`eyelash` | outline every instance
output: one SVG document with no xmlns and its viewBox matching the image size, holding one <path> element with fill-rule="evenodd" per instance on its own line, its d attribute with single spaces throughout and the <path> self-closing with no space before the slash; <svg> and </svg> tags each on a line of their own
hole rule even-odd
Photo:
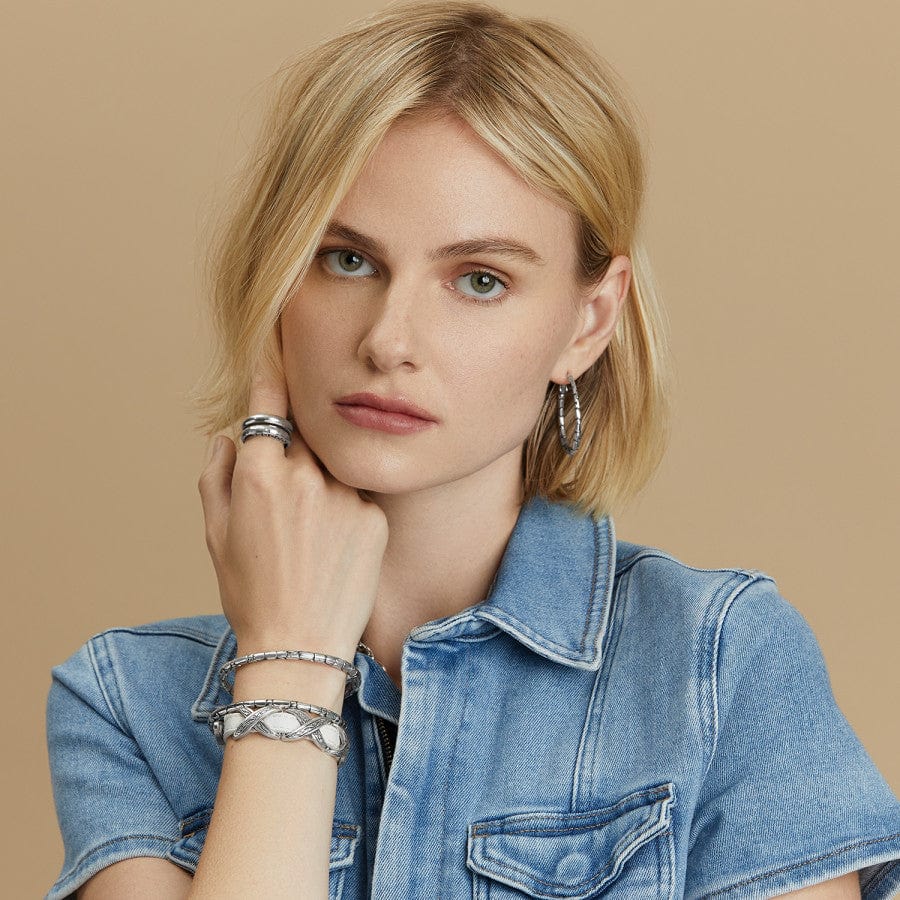
<svg viewBox="0 0 900 900">
<path fill-rule="evenodd" d="M 477 268 L 464 273 L 464 275 L 481 274 L 489 275 L 503 286 L 504 292 L 496 297 L 480 299 L 470 295 L 465 295 L 478 305 L 486 306 L 500 304 L 505 298 L 510 286 L 507 280 L 489 269 Z M 349 252 L 360 257 L 374 267 L 373 263 L 363 254 L 349 247 L 334 247 L 320 250 L 316 255 L 317 259 L 336 253 Z M 347 280 L 348 276 L 340 276 L 323 268 L 325 276 L 337 280 Z M 367 275 L 362 277 L 371 277 Z"/>
</svg>

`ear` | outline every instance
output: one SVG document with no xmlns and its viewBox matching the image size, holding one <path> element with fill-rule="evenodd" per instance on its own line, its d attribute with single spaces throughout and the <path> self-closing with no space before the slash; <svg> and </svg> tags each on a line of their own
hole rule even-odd
<svg viewBox="0 0 900 900">
<path fill-rule="evenodd" d="M 576 379 L 600 357 L 612 338 L 630 288 L 632 271 L 630 258 L 620 254 L 611 260 L 602 279 L 580 295 L 577 323 L 572 337 L 560 355 L 552 372 L 551 379 L 558 384 L 568 384 L 568 372 Z"/>
</svg>

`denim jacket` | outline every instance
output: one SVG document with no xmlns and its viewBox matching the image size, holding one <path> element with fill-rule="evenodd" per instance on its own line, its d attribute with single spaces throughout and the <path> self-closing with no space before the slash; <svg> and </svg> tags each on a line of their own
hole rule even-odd
<svg viewBox="0 0 900 900">
<path fill-rule="evenodd" d="M 779 593 L 773 578 L 755 569 L 697 569 L 656 548 L 616 540 L 612 519 L 579 515 L 570 504 L 537 498 L 522 507 L 487 599 L 456 614 L 415 628 L 404 643 L 401 693 L 374 659 L 357 652 L 362 688 L 344 702 L 352 753 L 339 769 L 330 861 L 330 900 L 522 900 L 764 898 L 859 870 L 863 898 L 890 898 L 900 889 L 900 804 L 836 704 L 818 641 L 804 617 Z M 63 899 L 103 867 L 130 857 L 153 855 L 195 871 L 215 799 L 223 752 L 207 726 L 209 712 L 232 698 L 219 684 L 217 670 L 235 654 L 235 638 L 223 615 L 201 615 L 103 631 L 52 671 L 46 722 L 54 795 L 66 852 L 60 875 L 46 897 Z M 387 771 L 375 715 L 399 724 L 393 760 Z"/>
</svg>

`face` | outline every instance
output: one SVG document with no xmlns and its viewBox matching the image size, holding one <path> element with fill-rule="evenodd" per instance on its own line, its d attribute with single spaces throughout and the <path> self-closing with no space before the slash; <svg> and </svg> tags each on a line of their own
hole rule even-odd
<svg viewBox="0 0 900 900">
<path fill-rule="evenodd" d="M 567 371 L 577 378 L 599 355 L 611 335 L 626 279 L 613 278 L 593 304 L 584 304 L 574 282 L 575 221 L 565 209 L 531 189 L 459 119 L 409 120 L 394 125 L 334 214 L 335 229 L 324 237 L 310 271 L 291 297 L 281 319 L 283 358 L 292 415 L 304 440 L 333 476 L 350 486 L 378 493 L 409 493 L 492 471 L 520 471 L 522 447 L 539 415 L 550 380 L 565 384 Z M 361 392 L 402 399 L 424 409 L 434 422 L 400 434 L 366 426 L 377 414 L 335 404 L 341 397 Z M 489 240 L 521 246 L 517 251 L 472 246 L 440 251 L 448 245 Z"/>
</svg>

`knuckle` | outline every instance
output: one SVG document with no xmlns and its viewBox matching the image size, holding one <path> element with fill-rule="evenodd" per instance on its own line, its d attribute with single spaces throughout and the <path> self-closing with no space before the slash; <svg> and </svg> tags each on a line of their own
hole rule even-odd
<svg viewBox="0 0 900 900">
<path fill-rule="evenodd" d="M 299 464 L 291 466 L 289 470 L 289 479 L 291 484 L 294 489 L 304 494 L 313 493 L 324 484 L 321 474 L 316 467 L 301 460 Z"/>
<path fill-rule="evenodd" d="M 259 460 L 249 460 L 245 458 L 243 462 L 239 459 L 235 467 L 234 476 L 244 490 L 249 490 L 255 493 L 269 493 L 275 485 L 274 473 L 267 467 L 260 465 Z"/>
</svg>

